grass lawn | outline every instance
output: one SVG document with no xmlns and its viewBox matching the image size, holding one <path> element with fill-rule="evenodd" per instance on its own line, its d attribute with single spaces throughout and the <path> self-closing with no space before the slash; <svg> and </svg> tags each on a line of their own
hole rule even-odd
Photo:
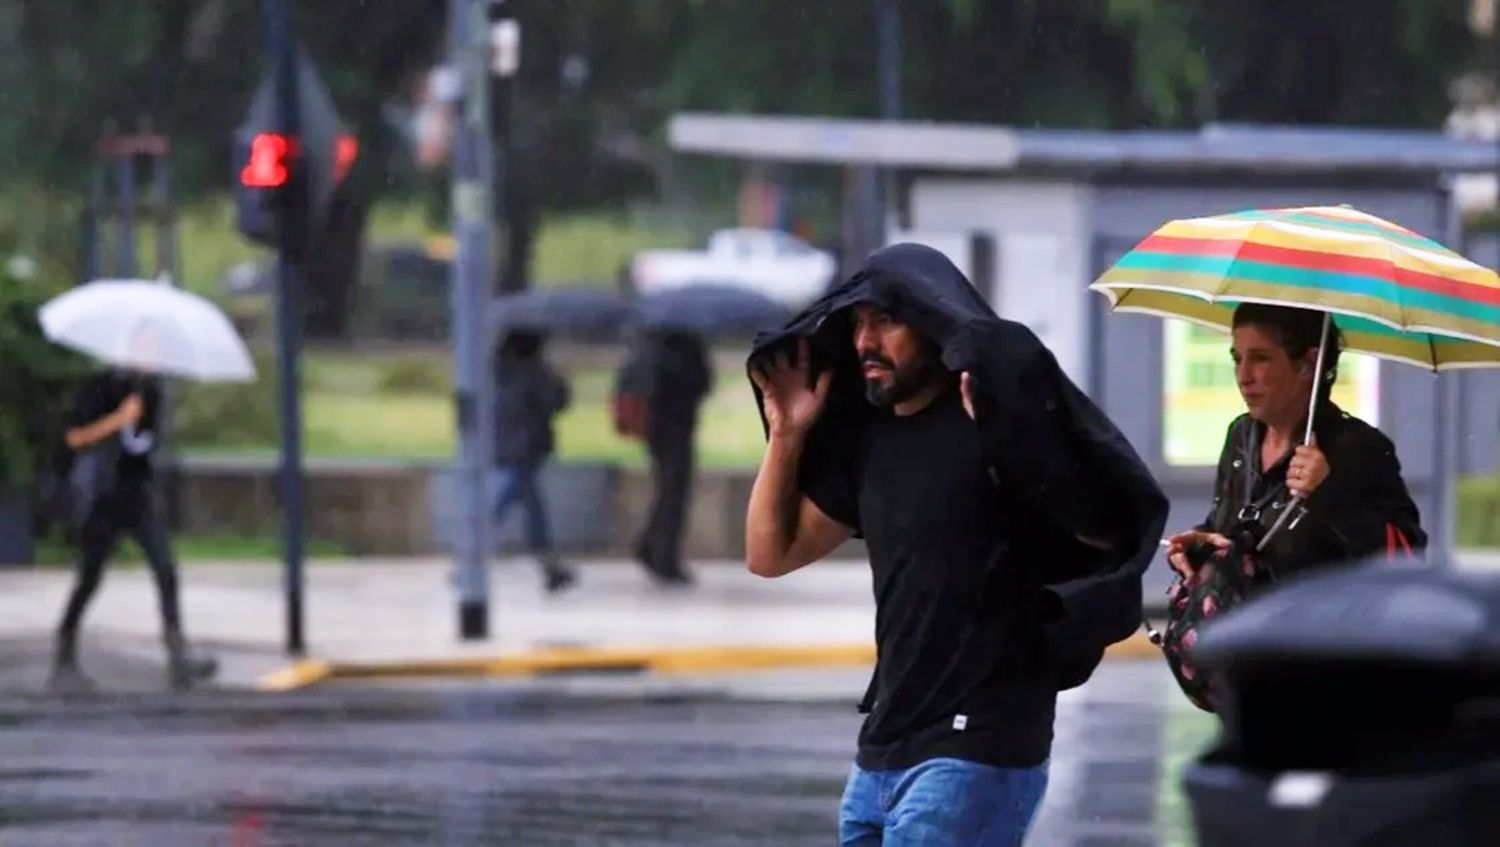
<svg viewBox="0 0 1500 847">
<path fill-rule="evenodd" d="M 454 454 L 454 425 L 451 401 L 445 393 L 382 394 L 324 388 L 308 391 L 305 403 L 307 449 L 311 455 L 346 457 L 361 456 L 391 456 L 425 458 L 444 458 Z M 587 369 L 568 375 L 573 391 L 573 403 L 557 420 L 558 458 L 575 461 L 609 461 L 642 466 L 646 455 L 641 444 L 619 437 L 613 430 L 608 403 L 614 375 L 606 369 Z M 697 446 L 700 461 L 707 466 L 753 466 L 759 461 L 763 438 L 749 387 L 737 384 L 732 373 L 720 375 L 720 385 L 704 405 Z"/>
<path fill-rule="evenodd" d="M 283 555 L 280 537 L 254 537 L 207 535 L 197 536 L 174 536 L 173 546 L 177 559 L 183 564 L 232 560 L 277 560 Z M 34 558 L 37 565 L 71 566 L 76 562 L 77 549 L 54 539 L 44 539 L 37 542 Z M 329 541 L 309 538 L 304 541 L 308 557 L 342 557 L 348 555 L 348 551 L 340 545 Z M 122 541 L 111 561 L 144 566 L 144 559 L 138 547 L 131 541 Z"/>
<path fill-rule="evenodd" d="M 448 359 L 437 353 L 333 353 L 317 351 L 308 353 L 304 369 L 304 440 L 308 456 L 347 458 L 364 457 L 442 459 L 454 454 L 454 427 Z M 587 367 L 565 375 L 572 387 L 573 403 L 557 420 L 559 458 L 572 461 L 608 461 L 634 466 L 645 465 L 644 446 L 615 435 L 608 408 L 614 375 L 608 367 Z M 739 368 L 718 373 L 715 390 L 704 404 L 698 436 L 698 455 L 703 466 L 754 467 L 760 459 L 763 437 L 752 394 Z M 256 414 L 269 415 L 255 437 L 228 444 L 202 439 L 188 442 L 188 449 L 198 452 L 269 452 L 275 449 L 274 403 L 249 404 Z M 270 385 L 235 390 L 272 391 Z"/>
<path fill-rule="evenodd" d="M 309 352 L 304 359 L 304 444 L 310 457 L 444 458 L 454 454 L 450 366 L 445 356 L 430 354 L 344 354 Z M 702 234 L 693 228 L 706 226 L 624 214 L 588 213 L 547 219 L 537 237 L 534 270 L 537 285 L 612 283 L 622 264 L 636 251 L 651 247 L 685 247 L 698 241 Z M 199 424 L 184 440 L 189 451 L 254 453 L 276 449 L 274 371 L 268 368 L 257 386 L 205 390 Z M 229 265 L 246 260 L 265 261 L 267 252 L 244 241 L 234 228 L 232 207 L 225 198 L 184 208 L 180 221 L 183 285 L 213 298 L 222 296 L 218 281 Z M 639 465 L 645 462 L 643 447 L 615 436 L 607 410 L 612 373 L 606 369 L 586 369 L 570 375 L 576 402 L 558 419 L 559 453 L 564 460 L 606 460 Z M 701 461 L 709 465 L 751 466 L 758 462 L 762 440 L 752 398 L 740 372 L 721 374 L 720 386 L 704 407 L 698 447 Z M 419 204 L 383 203 L 371 210 L 368 244 L 422 243 L 442 253 L 447 232 L 430 226 Z M 225 391 L 258 391 L 252 403 Z"/>
</svg>

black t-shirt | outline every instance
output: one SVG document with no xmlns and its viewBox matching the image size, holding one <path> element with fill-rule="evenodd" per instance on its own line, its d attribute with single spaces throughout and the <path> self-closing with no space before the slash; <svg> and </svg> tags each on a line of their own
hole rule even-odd
<svg viewBox="0 0 1500 847">
<path fill-rule="evenodd" d="M 1029 557 L 1012 548 L 1012 521 L 1032 520 L 991 476 L 981 456 L 978 430 L 962 409 L 957 390 L 950 390 L 917 414 L 903 417 L 874 409 L 863 432 L 822 447 L 803 464 L 802 489 L 826 514 L 864 536 L 870 553 L 876 608 L 877 662 L 869 714 L 860 734 L 858 765 L 868 770 L 907 768 L 936 757 L 955 757 L 1008 768 L 1039 765 L 1049 755 L 1057 689 L 1035 659 L 1038 633 L 1023 601 L 1037 584 Z"/>
<path fill-rule="evenodd" d="M 140 483 L 152 478 L 151 456 L 159 436 L 157 428 L 160 393 L 159 382 L 153 378 L 133 376 L 112 371 L 91 378 L 80 388 L 67 423 L 71 429 L 89 425 L 113 413 L 131 393 L 140 393 L 143 404 L 143 413 L 137 425 L 110 436 L 119 441 L 118 483 Z"/>
</svg>

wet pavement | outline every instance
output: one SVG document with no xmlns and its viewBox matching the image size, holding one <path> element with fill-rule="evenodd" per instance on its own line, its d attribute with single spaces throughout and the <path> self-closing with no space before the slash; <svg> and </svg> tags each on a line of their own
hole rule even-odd
<svg viewBox="0 0 1500 847">
<path fill-rule="evenodd" d="M 635 677 L 325 687 L 283 696 L 204 692 L 185 696 L 126 691 L 87 701 L 24 695 L 0 698 L 0 845 L 418 845 L 826 845 L 834 842 L 835 813 L 860 717 L 851 708 L 862 684 L 862 672 L 805 672 L 690 679 Z M 1206 741 L 1213 723 L 1182 707 L 1158 662 L 1111 662 L 1084 689 L 1064 695 L 1060 708 L 1051 786 L 1030 845 L 1093 847 L 1191 843 L 1174 771 Z"/>
</svg>

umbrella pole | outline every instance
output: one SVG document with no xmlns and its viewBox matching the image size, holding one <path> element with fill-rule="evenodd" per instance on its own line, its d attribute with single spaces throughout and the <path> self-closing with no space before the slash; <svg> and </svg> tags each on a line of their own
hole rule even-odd
<svg viewBox="0 0 1500 847">
<path fill-rule="evenodd" d="M 1332 320 L 1331 313 L 1325 313 L 1316 363 L 1315 379 L 1313 384 L 1303 444 L 1307 444 L 1311 442 L 1313 434 L 1313 428 L 1320 390 Z"/>
<path fill-rule="evenodd" d="M 1321 387 L 1321 383 L 1332 321 L 1331 313 L 1325 313 L 1318 352 L 1314 381 L 1312 388 L 1303 445 L 1312 442 L 1314 421 Z M 1293 507 L 1303 499 L 1294 495 L 1293 501 L 1282 511 L 1277 520 L 1262 538 L 1256 547 L 1257 552 L 1263 550 L 1274 536 L 1278 533 L 1295 510 Z"/>
</svg>

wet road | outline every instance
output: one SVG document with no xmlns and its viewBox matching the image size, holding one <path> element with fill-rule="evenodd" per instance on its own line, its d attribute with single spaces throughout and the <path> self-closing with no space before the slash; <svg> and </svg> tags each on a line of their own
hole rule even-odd
<svg viewBox="0 0 1500 847">
<path fill-rule="evenodd" d="M 850 760 L 858 719 L 846 698 L 819 696 L 749 700 L 734 688 L 666 683 L 577 686 L 545 682 L 518 685 L 448 684 L 434 686 L 332 688 L 289 695 L 201 694 L 184 697 L 140 693 L 90 701 L 61 701 L 38 697 L 0 698 L 0 845 L 426 845 L 825 845 L 833 843 L 836 804 Z M 1157 664 L 1118 663 L 1061 708 L 1049 795 L 1030 844 L 1085 847 L 1186 843 L 1186 816 L 1171 788 L 1175 763 L 1201 746 L 1210 725 L 1168 705 Z"/>
</svg>

